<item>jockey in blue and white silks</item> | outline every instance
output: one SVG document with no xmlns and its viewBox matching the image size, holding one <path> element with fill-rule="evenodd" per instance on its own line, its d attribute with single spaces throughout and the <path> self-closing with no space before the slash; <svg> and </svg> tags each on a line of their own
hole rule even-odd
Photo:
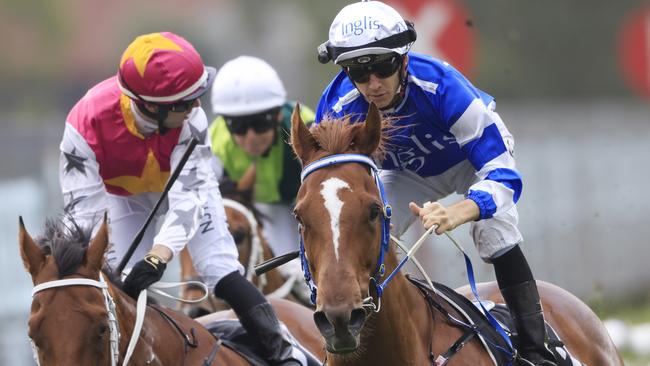
<svg viewBox="0 0 650 366">
<path fill-rule="evenodd" d="M 324 91 L 317 109 L 316 124 L 329 117 L 350 116 L 355 122 L 363 119 L 372 101 L 396 127 L 389 142 L 386 157 L 379 163 L 387 197 L 393 208 L 392 229 L 399 237 L 417 217 L 426 229 L 436 225 L 435 233 L 439 235 L 464 223 L 471 223 L 471 234 L 481 257 L 494 265 L 498 285 L 514 319 L 518 335 L 518 357 L 523 358 L 522 364 L 543 365 L 556 365 L 553 354 L 547 348 L 543 314 L 537 287 L 529 265 L 519 245 L 524 240 L 517 227 L 518 219 L 516 204 L 522 192 L 522 179 L 516 169 L 513 155 L 514 139 L 497 113 L 494 98 L 476 87 L 448 63 L 409 51 L 417 37 L 413 24 L 404 20 L 393 8 L 379 1 L 363 1 L 346 6 L 337 14 L 330 27 L 328 41 L 318 47 L 318 58 L 323 64 L 332 61 L 342 68 Z M 437 201 L 454 192 L 464 195 L 463 199 L 447 207 Z"/>
<path fill-rule="evenodd" d="M 455 175 L 449 182 L 458 193 L 465 194 L 477 204 L 480 210 L 480 219 L 488 219 L 514 208 L 522 189 L 522 182 L 512 155 L 513 139 L 500 117 L 494 111 L 494 98 L 473 86 L 465 77 L 449 64 L 425 55 L 408 52 L 407 78 L 404 96 L 398 104 L 382 113 L 395 118 L 395 125 L 402 127 L 391 141 L 391 147 L 380 167 L 385 170 L 405 170 L 423 178 L 441 176 L 468 161 L 479 179 L 470 186 L 468 191 L 461 191 L 462 186 L 467 184 L 467 177 Z M 357 119 L 363 118 L 368 109 L 368 102 L 342 70 L 325 90 L 318 106 L 316 120 L 321 121 L 325 116 L 338 117 L 351 114 Z M 513 232 L 509 236 L 513 239 L 507 244 L 514 245 L 521 241 L 521 234 Z M 397 222 L 399 235 L 406 229 L 398 217 Z M 491 257 L 493 252 L 481 253 L 485 259 Z M 448 191 L 444 186 L 438 189 Z"/>
</svg>

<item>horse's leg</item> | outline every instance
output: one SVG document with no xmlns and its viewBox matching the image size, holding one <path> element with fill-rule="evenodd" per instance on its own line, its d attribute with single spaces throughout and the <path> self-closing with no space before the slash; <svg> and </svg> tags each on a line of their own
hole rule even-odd
<svg viewBox="0 0 650 366">
<path fill-rule="evenodd" d="M 546 321 L 551 324 L 574 357 L 578 358 L 582 363 L 592 366 L 622 366 L 623 362 L 605 327 L 597 316 L 586 304 L 570 293 L 557 286 L 541 281 L 537 282 Z M 504 302 L 496 282 L 476 284 L 481 298 L 500 303 Z M 473 301 L 474 297 L 470 288 L 466 285 L 456 290 Z"/>
</svg>

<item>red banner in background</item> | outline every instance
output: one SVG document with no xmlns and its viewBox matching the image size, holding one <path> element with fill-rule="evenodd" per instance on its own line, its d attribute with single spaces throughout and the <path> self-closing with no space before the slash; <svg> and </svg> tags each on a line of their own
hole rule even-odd
<svg viewBox="0 0 650 366">
<path fill-rule="evenodd" d="M 475 36 L 472 28 L 470 16 L 460 1 L 452 0 L 386 0 L 386 3 L 395 8 L 405 19 L 413 21 L 418 37 L 413 48 L 413 51 L 429 55 L 448 62 L 458 69 L 467 76 L 471 76 L 475 67 Z"/>
<path fill-rule="evenodd" d="M 619 37 L 619 57 L 620 65 L 626 81 L 629 86 L 643 97 L 650 99 L 650 6 L 646 6 L 636 10 L 628 16 L 622 25 Z"/>
</svg>

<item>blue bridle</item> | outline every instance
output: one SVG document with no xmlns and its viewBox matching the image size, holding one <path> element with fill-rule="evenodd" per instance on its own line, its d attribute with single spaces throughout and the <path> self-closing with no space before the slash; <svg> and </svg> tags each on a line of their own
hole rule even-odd
<svg viewBox="0 0 650 366">
<path fill-rule="evenodd" d="M 377 265 L 374 273 L 371 278 L 374 280 L 377 297 L 381 298 L 383 290 L 387 283 L 392 277 L 392 274 L 385 282 L 381 283 L 377 280 L 385 275 L 385 253 L 388 251 L 390 239 L 390 219 L 392 215 L 392 208 L 387 200 L 383 184 L 379 176 L 379 172 L 377 167 L 373 160 L 365 155 L 348 153 L 350 154 L 337 154 L 325 157 L 309 164 L 303 168 L 301 175 L 301 184 L 312 173 L 317 170 L 331 166 L 346 163 L 359 163 L 370 167 L 371 172 L 379 191 L 382 202 L 382 213 L 383 217 L 382 224 L 381 242 Z M 302 267 L 305 280 L 311 292 L 311 302 L 316 305 L 317 288 L 310 273 L 308 261 L 305 252 L 304 241 L 301 233 L 300 238 L 299 249 Z"/>
</svg>

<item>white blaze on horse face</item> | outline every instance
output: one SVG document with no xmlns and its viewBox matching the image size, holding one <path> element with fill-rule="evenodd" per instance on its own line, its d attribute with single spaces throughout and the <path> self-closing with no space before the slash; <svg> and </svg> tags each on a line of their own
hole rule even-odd
<svg viewBox="0 0 650 366">
<path fill-rule="evenodd" d="M 321 184 L 323 188 L 320 193 L 324 199 L 325 206 L 329 213 L 330 219 L 330 224 L 332 231 L 332 237 L 336 259 L 339 260 L 339 240 L 340 234 L 339 227 L 341 210 L 344 203 L 338 196 L 338 191 L 343 188 L 346 188 L 351 190 L 348 183 L 338 178 L 329 178 Z"/>
</svg>

